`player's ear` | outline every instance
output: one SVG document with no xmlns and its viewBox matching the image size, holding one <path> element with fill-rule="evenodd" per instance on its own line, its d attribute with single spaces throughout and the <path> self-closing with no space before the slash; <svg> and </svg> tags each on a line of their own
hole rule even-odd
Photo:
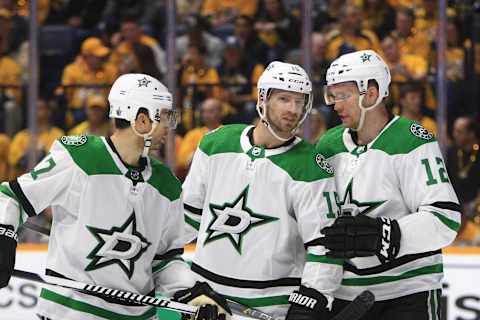
<svg viewBox="0 0 480 320">
<path fill-rule="evenodd" d="M 366 97 L 365 97 L 368 103 L 368 105 L 375 103 L 379 95 L 379 92 L 378 87 L 375 82 L 369 82 L 366 93 Z"/>
<path fill-rule="evenodd" d="M 136 129 L 140 134 L 147 133 L 150 131 L 151 127 L 151 121 L 146 113 L 140 112 L 139 112 L 136 118 L 135 123 L 135 127 Z"/>
</svg>

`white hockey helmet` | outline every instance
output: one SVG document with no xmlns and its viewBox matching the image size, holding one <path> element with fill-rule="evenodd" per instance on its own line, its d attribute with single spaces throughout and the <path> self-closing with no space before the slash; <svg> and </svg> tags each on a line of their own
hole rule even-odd
<svg viewBox="0 0 480 320">
<path fill-rule="evenodd" d="M 257 84 L 258 91 L 257 112 L 262 120 L 267 126 L 272 134 L 278 139 L 282 141 L 286 141 L 289 139 L 280 138 L 273 130 L 269 124 L 266 111 L 266 102 L 271 92 L 271 89 L 278 89 L 306 94 L 305 95 L 305 103 L 303 115 L 296 128 L 292 132 L 292 137 L 305 119 L 308 114 L 311 110 L 313 101 L 312 86 L 311 82 L 307 73 L 301 66 L 294 64 L 286 63 L 278 61 L 272 61 L 267 67 L 260 77 Z"/>
<path fill-rule="evenodd" d="M 167 114 L 169 127 L 175 128 L 176 124 L 176 117 L 172 102 L 172 96 L 164 85 L 158 80 L 146 74 L 132 74 L 121 75 L 114 83 L 111 88 L 108 98 L 110 105 L 110 110 L 109 117 L 126 120 L 132 123 L 136 118 L 140 108 L 145 108 L 148 112 L 149 118 L 155 123 L 159 123 L 162 112 Z"/>
<path fill-rule="evenodd" d="M 324 95 L 326 104 L 331 105 L 335 103 L 334 97 L 329 94 L 328 87 L 335 84 L 349 82 L 355 82 L 360 94 L 359 101 L 359 105 L 362 111 L 360 122 L 356 130 L 358 130 L 362 127 L 366 111 L 370 110 L 376 107 L 383 99 L 389 95 L 389 87 L 391 80 L 390 72 L 388 66 L 380 56 L 372 50 L 363 50 L 350 53 L 344 54 L 332 62 L 327 71 L 326 76 L 327 85 L 324 89 Z M 379 92 L 379 96 L 374 104 L 370 106 L 365 106 L 362 104 L 364 95 L 367 91 L 369 80 L 375 80 L 378 86 Z"/>
</svg>

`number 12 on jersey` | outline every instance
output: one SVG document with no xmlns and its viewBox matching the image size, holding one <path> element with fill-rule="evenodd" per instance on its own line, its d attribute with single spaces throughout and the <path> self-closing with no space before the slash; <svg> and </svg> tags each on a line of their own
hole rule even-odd
<svg viewBox="0 0 480 320">
<path fill-rule="evenodd" d="M 434 174 L 432 170 L 429 159 L 426 158 L 421 160 L 422 165 L 425 167 L 426 172 L 427 176 L 427 180 L 426 182 L 427 186 L 433 185 L 438 183 L 438 179 L 435 177 L 439 177 L 441 183 L 448 183 L 449 181 L 446 169 L 442 158 L 438 157 L 435 158 L 436 166 L 436 167 L 438 171 L 438 175 Z"/>
</svg>

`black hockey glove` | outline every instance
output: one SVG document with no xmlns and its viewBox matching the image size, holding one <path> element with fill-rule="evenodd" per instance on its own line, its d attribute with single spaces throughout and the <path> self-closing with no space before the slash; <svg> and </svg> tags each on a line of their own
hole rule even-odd
<svg viewBox="0 0 480 320">
<path fill-rule="evenodd" d="M 294 291 L 289 298 L 290 307 L 289 308 L 285 320 L 311 320 L 328 319 L 330 310 L 327 308 L 328 304 L 327 298 L 321 293 L 314 289 L 302 286 L 300 286 L 299 290 Z"/>
<path fill-rule="evenodd" d="M 383 217 L 377 218 L 371 218 L 364 215 L 358 216 L 342 216 L 336 219 L 333 225 L 323 228 L 322 232 L 325 236 L 319 239 L 319 244 L 323 245 L 330 250 L 326 255 L 337 258 L 348 258 L 372 256 L 377 256 L 382 263 L 386 262 L 393 259 L 397 256 L 399 251 L 401 234 L 399 225 L 396 220 Z"/>
<path fill-rule="evenodd" d="M 15 257 L 17 242 L 17 235 L 14 229 L 11 225 L 6 225 L 0 224 L 0 288 L 6 287 L 8 284 L 14 268 L 15 262 Z"/>
<path fill-rule="evenodd" d="M 197 312 L 193 317 L 183 316 L 182 319 L 205 320 L 225 320 L 227 314 L 232 315 L 231 311 L 224 297 L 217 293 L 205 282 L 197 282 L 192 288 L 177 291 L 173 296 L 173 300 L 183 303 L 186 303 L 191 305 L 200 306 Z"/>
</svg>

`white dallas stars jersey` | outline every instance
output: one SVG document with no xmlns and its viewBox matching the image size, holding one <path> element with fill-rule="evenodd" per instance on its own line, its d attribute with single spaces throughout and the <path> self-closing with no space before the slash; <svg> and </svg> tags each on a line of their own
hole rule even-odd
<svg viewBox="0 0 480 320">
<path fill-rule="evenodd" d="M 397 219 L 401 230 L 401 241 L 400 252 L 395 260 L 382 265 L 376 257 L 356 258 L 346 262 L 342 286 L 334 293 L 337 298 L 351 300 L 363 290 L 368 289 L 374 293 L 377 300 L 385 300 L 420 292 L 440 288 L 443 271 L 441 249 L 453 241 L 460 226 L 460 217 L 458 200 L 449 180 L 445 166 L 438 144 L 432 135 L 420 125 L 403 117 L 395 117 L 387 125 L 374 141 L 365 146 L 356 146 L 348 130 L 341 126 L 329 130 L 317 145 L 317 151 L 325 156 L 335 169 L 335 178 L 342 212 L 349 212 L 354 215 L 364 214 L 373 217 L 386 217 Z"/>
<path fill-rule="evenodd" d="M 198 235 L 196 251 L 192 268 L 203 280 L 207 280 L 214 289 L 232 299 L 249 306 L 260 307 L 276 316 L 285 316 L 288 305 L 288 295 L 302 283 L 328 294 L 338 287 L 341 277 L 341 261 L 325 257 L 325 247 L 309 246 L 309 242 L 320 237 L 320 229 L 332 223 L 337 209 L 334 197 L 335 190 L 332 170 L 321 156 L 316 157 L 313 147 L 298 138 L 283 146 L 273 149 L 266 149 L 251 144 L 253 128 L 242 125 L 229 125 L 205 135 L 196 152 L 188 175 L 183 185 L 186 218 L 194 237 Z"/>
<path fill-rule="evenodd" d="M 91 136 L 76 137 L 64 137 L 59 141 L 55 142 L 48 156 L 44 159 L 29 173 L 8 184 L 3 182 L 0 191 L 0 223 L 14 225 L 15 229 L 29 216 L 37 215 L 50 205 L 53 210 L 53 222 L 50 237 L 47 264 L 47 274 L 71 279 L 82 282 L 149 295 L 156 289 L 167 296 L 179 289 L 194 285 L 193 274 L 180 258 L 184 245 L 184 226 L 183 205 L 180 197 L 181 185 L 168 168 L 153 159 L 149 159 L 146 168 L 142 171 L 129 168 L 122 162 L 109 139 Z M 63 319 L 75 320 L 98 319 L 148 319 L 155 315 L 154 308 L 110 303 L 100 298 L 57 287 L 49 287 L 42 290 L 37 313 L 56 320 Z"/>
</svg>

